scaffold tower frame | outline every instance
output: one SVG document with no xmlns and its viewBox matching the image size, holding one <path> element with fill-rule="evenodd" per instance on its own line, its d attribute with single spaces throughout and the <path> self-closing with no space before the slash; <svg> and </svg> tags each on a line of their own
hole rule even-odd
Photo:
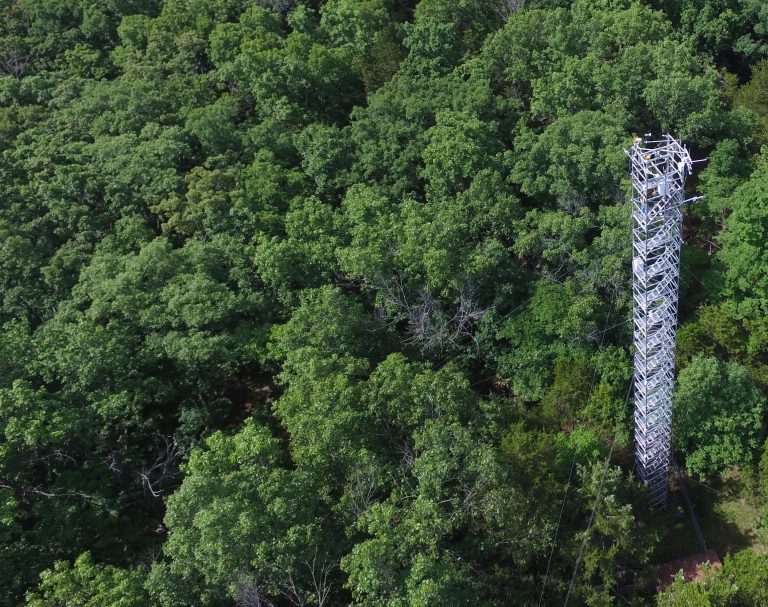
<svg viewBox="0 0 768 607">
<path fill-rule="evenodd" d="M 637 138 L 633 146 L 626 152 L 630 159 L 633 250 L 634 394 L 635 467 L 640 480 L 648 486 L 652 507 L 666 506 L 668 496 L 668 480 L 671 456 L 671 440 L 675 347 L 677 319 L 683 205 L 695 199 L 685 200 L 685 180 L 692 170 L 692 161 L 688 150 L 668 133 L 660 139 L 647 141 Z"/>
</svg>

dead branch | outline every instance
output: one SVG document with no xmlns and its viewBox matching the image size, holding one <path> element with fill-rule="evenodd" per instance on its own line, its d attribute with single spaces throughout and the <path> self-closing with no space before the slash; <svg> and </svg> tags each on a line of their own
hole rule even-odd
<svg viewBox="0 0 768 607">
<path fill-rule="evenodd" d="M 421 289 L 416 296 L 409 295 L 400 276 L 396 275 L 390 279 L 381 277 L 375 282 L 383 303 L 375 313 L 375 317 L 381 325 L 391 326 L 395 324 L 405 323 L 407 336 L 404 342 L 419 345 L 426 351 L 435 351 L 451 347 L 458 347 L 464 342 L 472 342 L 477 346 L 474 334 L 477 325 L 488 310 L 481 308 L 477 302 L 476 289 L 473 283 L 469 281 L 462 286 L 450 312 L 446 310 L 444 304 L 426 287 Z"/>
<path fill-rule="evenodd" d="M 145 492 L 149 494 L 153 497 L 160 497 L 164 491 L 164 487 L 170 480 L 178 475 L 178 470 L 176 464 L 178 456 L 177 446 L 172 440 L 167 437 L 162 437 L 162 443 L 157 445 L 157 457 L 152 463 L 144 467 L 137 477 Z"/>
</svg>

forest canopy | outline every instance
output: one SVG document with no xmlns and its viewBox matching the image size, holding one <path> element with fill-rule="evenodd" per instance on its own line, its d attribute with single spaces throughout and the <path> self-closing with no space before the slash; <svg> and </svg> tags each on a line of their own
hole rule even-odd
<svg viewBox="0 0 768 607">
<path fill-rule="evenodd" d="M 768 4 L 755 0 L 13 0 L 0 5 L 0 607 L 154 606 L 158 607 L 560 605 L 567 593 L 573 605 L 764 605 L 768 558 L 749 549 L 731 557 L 701 585 L 679 581 L 657 597 L 654 577 L 667 537 L 650 512 L 645 491 L 632 474 L 630 217 L 626 149 L 637 134 L 671 132 L 708 161 L 690 183 L 706 197 L 685 211 L 674 445 L 681 462 L 702 483 L 734 473 L 768 529 L 768 445 L 765 441 L 768 360 Z"/>
</svg>

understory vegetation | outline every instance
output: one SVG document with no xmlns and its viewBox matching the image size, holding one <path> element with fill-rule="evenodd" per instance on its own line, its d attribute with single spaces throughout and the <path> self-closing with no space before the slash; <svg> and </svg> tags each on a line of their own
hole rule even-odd
<svg viewBox="0 0 768 607">
<path fill-rule="evenodd" d="M 768 556 L 748 545 L 699 583 L 677 582 L 659 596 L 655 577 L 667 536 L 632 473 L 631 235 L 626 149 L 637 134 L 670 132 L 689 145 L 694 158 L 708 158 L 688 184 L 706 197 L 685 210 L 674 447 L 691 478 L 706 485 L 737 473 L 741 498 L 756 512 L 755 538 L 768 532 L 768 445 L 765 440 L 768 374 L 768 3 L 752 0 L 11 0 L 0 5 L 0 607 L 500 606 L 619 605 L 746 607 L 768 605 Z"/>
</svg>

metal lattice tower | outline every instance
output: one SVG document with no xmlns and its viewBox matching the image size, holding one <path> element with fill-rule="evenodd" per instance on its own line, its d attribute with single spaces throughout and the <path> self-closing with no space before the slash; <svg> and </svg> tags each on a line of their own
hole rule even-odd
<svg viewBox="0 0 768 607">
<path fill-rule="evenodd" d="M 635 409 L 634 418 L 636 448 L 635 464 L 638 477 L 647 485 L 654 508 L 666 505 L 668 491 L 668 478 L 671 456 L 671 423 L 673 388 L 682 219 L 682 207 L 686 202 L 684 192 L 685 180 L 693 168 L 689 151 L 670 135 L 665 135 L 662 139 L 654 141 L 637 140 L 627 153 L 631 162 L 633 236 L 634 364 Z"/>
</svg>

